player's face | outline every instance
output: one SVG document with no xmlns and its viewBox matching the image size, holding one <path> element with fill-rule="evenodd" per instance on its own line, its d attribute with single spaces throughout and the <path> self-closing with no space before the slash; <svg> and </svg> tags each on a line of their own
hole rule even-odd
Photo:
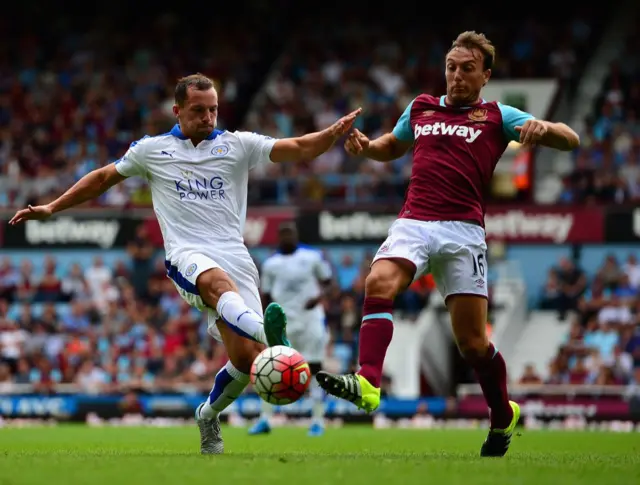
<svg viewBox="0 0 640 485">
<path fill-rule="evenodd" d="M 205 138 L 211 134 L 217 124 L 218 104 L 218 97 L 214 88 L 206 91 L 188 88 L 188 96 L 183 106 L 174 105 L 174 112 L 178 118 L 182 133 L 186 136 L 192 138 Z"/>
<path fill-rule="evenodd" d="M 279 245 L 281 250 L 288 251 L 292 250 L 296 247 L 298 242 L 297 235 L 295 231 L 291 229 L 282 229 L 279 234 Z"/>
<path fill-rule="evenodd" d="M 455 48 L 446 56 L 446 71 L 447 97 L 449 102 L 458 105 L 472 104 L 478 100 L 482 87 L 486 84 L 492 71 L 483 69 L 483 53 L 477 49 Z"/>
</svg>

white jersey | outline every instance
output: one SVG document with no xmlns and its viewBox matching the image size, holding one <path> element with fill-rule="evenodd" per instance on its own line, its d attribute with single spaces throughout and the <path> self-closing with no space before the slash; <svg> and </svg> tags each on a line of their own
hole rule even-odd
<svg viewBox="0 0 640 485">
<path fill-rule="evenodd" d="M 263 264 L 261 279 L 262 291 L 269 294 L 273 300 L 282 306 L 287 316 L 288 322 L 287 326 L 289 331 L 294 333 L 304 331 L 306 326 L 312 325 L 324 327 L 325 314 L 321 304 L 310 310 L 304 308 L 306 303 L 310 300 L 318 297 L 321 293 L 320 281 L 325 281 L 331 278 L 332 274 L 331 268 L 319 251 L 299 246 L 293 253 L 289 254 L 276 253 L 268 258 Z"/>
<path fill-rule="evenodd" d="M 146 137 L 132 144 L 124 156 L 115 162 L 117 171 L 125 177 L 140 176 L 147 180 L 150 186 L 154 208 L 163 236 L 167 260 L 172 260 L 182 251 L 199 250 L 208 246 L 227 248 L 244 245 L 243 233 L 246 216 L 249 171 L 261 164 L 270 162 L 270 154 L 276 139 L 248 132 L 232 132 L 216 130 L 208 137 L 196 146 L 185 136 L 177 124 L 169 133 L 152 137 Z"/>
</svg>

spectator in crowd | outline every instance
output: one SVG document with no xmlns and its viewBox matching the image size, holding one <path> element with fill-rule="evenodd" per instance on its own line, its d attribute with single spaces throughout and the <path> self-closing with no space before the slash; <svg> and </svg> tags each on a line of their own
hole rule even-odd
<svg viewBox="0 0 640 485">
<path fill-rule="evenodd" d="M 553 267 L 548 272 L 546 281 L 541 290 L 539 304 L 539 308 L 543 310 L 557 310 L 560 306 L 560 300 L 562 293 L 557 271 Z"/>
<path fill-rule="evenodd" d="M 523 373 L 518 382 L 521 385 L 533 385 L 542 384 L 543 382 L 541 378 L 535 369 L 534 364 L 527 364 L 524 369 Z"/>
<path fill-rule="evenodd" d="M 559 263 L 558 268 L 555 269 L 555 273 L 559 287 L 556 303 L 559 314 L 559 319 L 564 321 L 568 312 L 577 308 L 579 299 L 585 291 L 587 282 L 583 271 L 578 267 L 569 258 L 562 258 Z"/>
<path fill-rule="evenodd" d="M 132 263 L 131 267 L 132 283 L 137 295 L 140 296 L 145 293 L 147 282 L 151 274 L 152 268 L 152 261 L 155 251 L 155 249 L 149 239 L 146 226 L 145 224 L 140 224 L 136 230 L 136 235 L 134 239 L 127 244 L 127 251 Z"/>
<path fill-rule="evenodd" d="M 573 319 L 569 331 L 556 356 L 550 365 L 547 382 L 552 383 L 590 384 L 605 385 L 628 384 L 632 382 L 640 364 L 640 291 L 630 283 L 636 267 L 636 256 L 632 253 L 627 259 L 627 265 L 620 266 L 615 256 L 608 256 L 594 275 L 587 291 L 583 294 L 574 310 Z"/>
<path fill-rule="evenodd" d="M 640 45 L 640 34 L 634 30 L 627 40 L 625 48 L 620 54 L 618 59 L 611 64 L 609 73 L 593 112 L 586 121 L 584 131 L 581 135 L 581 147 L 575 154 L 575 165 L 573 171 L 565 177 L 564 188 L 559 197 L 560 201 L 573 204 L 580 203 L 638 203 L 640 199 L 640 63 L 628 60 L 637 58 L 637 52 Z"/>
</svg>

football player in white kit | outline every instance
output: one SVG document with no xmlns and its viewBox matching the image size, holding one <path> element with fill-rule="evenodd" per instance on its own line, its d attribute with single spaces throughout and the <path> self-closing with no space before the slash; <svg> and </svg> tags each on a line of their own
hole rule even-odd
<svg viewBox="0 0 640 485">
<path fill-rule="evenodd" d="M 14 224 L 31 219 L 45 219 L 56 213 L 93 199 L 129 177 L 138 176 L 147 180 L 151 189 L 153 205 L 164 239 L 167 273 L 184 299 L 197 308 L 208 313 L 209 333 L 225 345 L 230 360 L 217 374 L 209 398 L 195 410 L 201 438 L 201 454 L 220 454 L 224 448 L 219 426 L 219 414 L 238 397 L 249 382 L 250 367 L 256 355 L 268 345 L 288 345 L 285 314 L 278 304 L 270 305 L 263 315 L 259 292 L 258 272 L 243 241 L 243 230 L 246 214 L 249 171 L 262 164 L 312 159 L 329 149 L 349 129 L 360 110 L 356 110 L 322 131 L 298 137 L 277 140 L 254 133 L 217 131 L 218 97 L 212 80 L 201 74 L 194 74 L 178 80 L 173 111 L 178 122 L 169 133 L 145 138 L 133 143 L 121 159 L 86 175 L 56 200 L 46 205 L 28 207 L 17 212 L 9 224 Z"/>
<path fill-rule="evenodd" d="M 321 371 L 329 338 L 325 323 L 325 313 L 321 301 L 325 289 L 331 281 L 332 273 L 331 267 L 319 251 L 299 244 L 297 229 L 293 223 L 284 223 L 279 229 L 279 238 L 278 251 L 263 262 L 261 277 L 261 286 L 264 306 L 275 302 L 281 305 L 287 316 L 287 335 L 293 347 L 303 354 L 309 365 L 313 376 Z M 309 436 L 321 436 L 324 432 L 324 393 L 316 381 L 312 379 L 310 394 L 312 401 L 312 421 L 309 431 Z M 273 408 L 269 403 L 262 402 L 263 409 L 261 417 L 249 431 L 251 435 L 269 433 L 271 429 L 270 420 Z"/>
</svg>

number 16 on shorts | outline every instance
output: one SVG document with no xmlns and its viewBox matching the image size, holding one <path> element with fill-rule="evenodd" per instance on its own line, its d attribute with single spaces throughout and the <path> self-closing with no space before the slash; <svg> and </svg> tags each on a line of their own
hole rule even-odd
<svg viewBox="0 0 640 485">
<path fill-rule="evenodd" d="M 479 288 L 484 288 L 486 284 L 486 277 L 485 273 L 486 269 L 486 258 L 484 252 L 478 252 L 476 253 L 471 253 L 472 260 L 473 266 L 473 276 L 475 280 L 474 283 Z"/>
</svg>

